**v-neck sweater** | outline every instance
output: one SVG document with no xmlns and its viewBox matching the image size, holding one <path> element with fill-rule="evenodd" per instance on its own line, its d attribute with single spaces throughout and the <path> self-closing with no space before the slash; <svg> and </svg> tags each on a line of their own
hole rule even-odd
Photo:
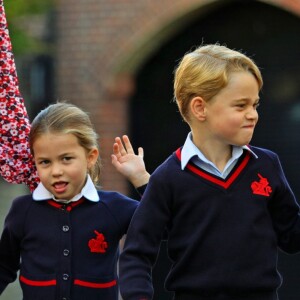
<svg viewBox="0 0 300 300">
<path fill-rule="evenodd" d="M 180 165 L 181 149 L 177 150 L 161 165 L 153 173 L 128 231 L 125 247 L 120 259 L 120 288 L 124 300 L 152 299 L 153 291 L 151 280 L 151 269 L 156 259 L 162 234 L 166 227 L 168 234 L 168 254 L 173 263 L 165 284 L 168 291 L 174 291 L 177 296 L 183 293 L 195 295 L 194 299 L 249 299 L 262 300 L 277 299 L 276 292 L 282 281 L 277 269 L 278 247 L 289 253 L 300 251 L 300 234 L 299 207 L 286 179 L 276 154 L 268 150 L 255 147 L 250 147 L 258 157 L 256 158 L 245 151 L 229 175 L 224 179 L 213 175 L 190 163 L 182 171 Z"/>
<path fill-rule="evenodd" d="M 117 192 L 103 191 L 98 191 L 100 202 L 89 201 L 83 198 L 65 205 L 52 200 L 46 201 L 34 201 L 31 195 L 22 196 L 15 199 L 6 218 L 0 244 L 0 294 L 7 285 L 16 279 L 17 272 L 20 268 L 20 283 L 22 288 L 24 300 L 100 300 L 118 300 L 118 286 L 117 265 L 119 254 L 119 241 L 127 231 L 132 216 L 139 202 L 131 199 Z"/>
</svg>

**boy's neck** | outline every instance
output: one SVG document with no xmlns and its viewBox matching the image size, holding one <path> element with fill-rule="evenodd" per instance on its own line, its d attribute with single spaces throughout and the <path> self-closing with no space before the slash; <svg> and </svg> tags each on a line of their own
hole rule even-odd
<svg viewBox="0 0 300 300">
<path fill-rule="evenodd" d="M 203 139 L 201 135 L 194 135 L 194 132 L 193 135 L 193 142 L 196 146 L 208 160 L 212 162 L 221 172 L 223 171 L 227 163 L 232 156 L 232 146 L 217 142 L 209 140 L 204 138 Z"/>
</svg>

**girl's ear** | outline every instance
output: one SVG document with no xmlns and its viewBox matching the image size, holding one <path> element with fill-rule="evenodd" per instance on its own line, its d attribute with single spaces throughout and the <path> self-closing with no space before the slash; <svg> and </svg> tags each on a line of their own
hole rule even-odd
<svg viewBox="0 0 300 300">
<path fill-rule="evenodd" d="M 197 96 L 192 99 L 190 103 L 190 111 L 193 117 L 200 121 L 204 121 L 206 118 L 206 103 L 202 97 Z"/>
<path fill-rule="evenodd" d="M 96 163 L 99 155 L 99 152 L 97 148 L 93 148 L 92 151 L 91 149 L 87 156 L 88 168 L 89 168 L 93 167 Z"/>
</svg>

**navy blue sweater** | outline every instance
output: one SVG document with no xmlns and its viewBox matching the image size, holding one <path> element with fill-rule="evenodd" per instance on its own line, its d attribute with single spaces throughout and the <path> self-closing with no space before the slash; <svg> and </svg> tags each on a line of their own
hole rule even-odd
<svg viewBox="0 0 300 300">
<path fill-rule="evenodd" d="M 300 238 L 299 207 L 284 175 L 277 155 L 269 150 L 252 147 L 258 158 L 246 151 L 225 180 L 206 172 L 192 164 L 188 164 L 186 169 L 181 171 L 180 156 L 180 149 L 172 155 L 154 172 L 130 225 L 124 249 L 120 259 L 120 289 L 124 300 L 152 299 L 153 291 L 151 280 L 151 271 L 156 259 L 162 234 L 166 227 L 168 234 L 168 253 L 173 265 L 166 280 L 166 288 L 179 296 L 190 295 L 181 299 L 215 299 L 230 300 L 234 299 L 261 300 L 277 299 L 276 292 L 281 283 L 281 278 L 277 270 L 278 247 L 289 253 L 300 251 Z"/>
<path fill-rule="evenodd" d="M 117 264 L 119 253 L 119 241 L 128 229 L 129 223 L 138 203 L 116 192 L 99 191 L 100 201 L 96 203 L 83 199 L 68 205 L 59 204 L 53 200 L 45 201 L 33 201 L 31 195 L 23 196 L 15 199 L 9 213 L 6 218 L 3 232 L 0 243 L 0 292 L 2 292 L 8 284 L 16 279 L 16 273 L 20 268 L 20 279 L 24 300 L 64 300 L 68 299 L 75 300 L 118 300 Z"/>
</svg>

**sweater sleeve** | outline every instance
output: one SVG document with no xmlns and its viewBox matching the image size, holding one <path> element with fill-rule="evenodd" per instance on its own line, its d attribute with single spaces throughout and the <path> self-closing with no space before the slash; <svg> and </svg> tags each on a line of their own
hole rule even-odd
<svg viewBox="0 0 300 300">
<path fill-rule="evenodd" d="M 15 280 L 20 266 L 20 248 L 23 231 L 25 216 L 29 206 L 30 202 L 27 197 L 21 197 L 14 200 L 9 212 L 5 219 L 4 228 L 1 236 L 0 243 L 0 294 L 3 292 L 7 285 Z"/>
<path fill-rule="evenodd" d="M 148 186 L 136 211 L 132 219 L 127 235 L 123 251 L 120 257 L 120 288 L 121 294 L 124 300 L 150 300 L 153 296 L 153 288 L 151 276 L 152 267 L 155 263 L 158 253 L 162 236 L 170 215 L 170 209 L 168 203 L 170 196 L 164 183 L 160 176 L 156 177 L 155 172 L 151 177 Z"/>
<path fill-rule="evenodd" d="M 286 178 L 279 159 L 276 154 L 274 161 L 275 166 L 279 175 L 279 179 L 280 185 L 274 192 L 274 197 L 269 206 L 274 228 L 277 235 L 278 241 L 278 246 L 284 251 L 291 254 L 295 253 L 300 251 L 300 213 L 299 206 L 293 192 L 290 187 Z"/>
<path fill-rule="evenodd" d="M 120 231 L 120 236 L 126 235 L 131 220 L 134 213 L 139 203 L 138 201 L 130 198 L 118 192 L 106 191 L 100 191 L 100 198 L 106 205 L 111 214 L 112 217 L 116 222 Z"/>
<path fill-rule="evenodd" d="M 18 80 L 11 43 L 7 26 L 6 17 L 3 4 L 3 0 L 0 0 L 0 85 L 0 110 L 1 114 L 0 125 L 0 175 L 7 181 L 13 183 L 24 183 L 29 186 L 31 191 L 36 187 L 39 180 L 37 174 L 35 166 L 29 149 L 28 136 L 30 129 L 30 124 L 24 102 L 19 90 Z"/>
</svg>

